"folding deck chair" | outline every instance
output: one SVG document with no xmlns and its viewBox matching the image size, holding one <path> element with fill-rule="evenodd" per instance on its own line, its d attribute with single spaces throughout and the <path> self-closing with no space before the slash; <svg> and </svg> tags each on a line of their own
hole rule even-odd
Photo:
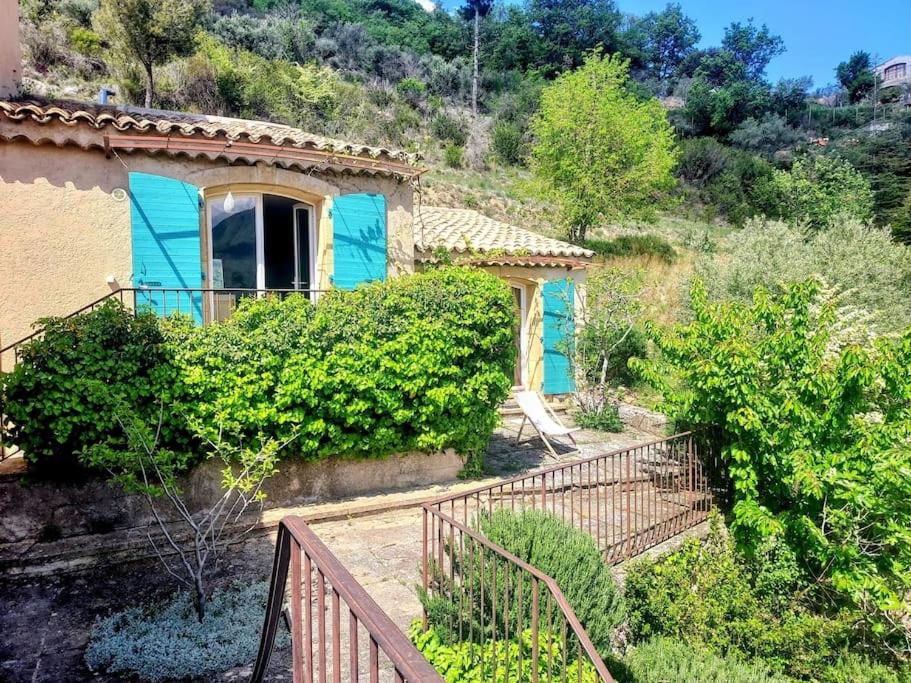
<svg viewBox="0 0 911 683">
<path fill-rule="evenodd" d="M 564 425 L 546 403 L 541 395 L 534 391 L 523 390 L 514 392 L 515 399 L 523 413 L 523 417 L 516 440 L 516 445 L 520 442 L 526 421 L 530 422 L 554 459 L 559 458 L 548 437 L 567 437 L 572 443 L 576 452 L 580 451 L 572 434 L 582 428 L 569 428 Z"/>
</svg>

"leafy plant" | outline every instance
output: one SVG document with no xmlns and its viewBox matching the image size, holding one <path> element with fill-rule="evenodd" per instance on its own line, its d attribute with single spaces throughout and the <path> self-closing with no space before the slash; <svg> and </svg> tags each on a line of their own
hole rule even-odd
<svg viewBox="0 0 911 683">
<path fill-rule="evenodd" d="M 10 440 L 22 448 L 29 463 L 49 474 L 68 472 L 92 445 L 103 443 L 113 450 L 125 447 L 125 438 L 116 421 L 114 407 L 126 402 L 151 421 L 157 417 L 155 397 L 175 390 L 176 369 L 155 315 L 149 314 L 134 315 L 112 299 L 90 312 L 70 318 L 46 318 L 37 323 L 45 329 L 44 334 L 21 348 L 21 359 L 11 373 L 0 376 L 0 399 L 11 424 Z M 185 430 L 177 421 L 166 419 L 161 435 L 162 443 L 185 448 L 189 443 Z"/>
<path fill-rule="evenodd" d="M 464 148 L 454 145 L 449 145 L 444 148 L 444 160 L 446 165 L 451 168 L 462 168 L 464 164 Z"/>
<path fill-rule="evenodd" d="M 506 680 L 527 681 L 533 679 L 533 638 L 531 629 L 524 630 L 520 638 L 491 640 L 482 646 L 467 642 L 452 643 L 440 637 L 435 628 L 431 626 L 425 632 L 420 621 L 414 621 L 409 632 L 412 642 L 448 683 L 483 683 L 494 679 L 496 670 L 496 680 Z M 600 679 L 592 665 L 586 661 L 572 659 L 570 654 L 564 652 L 557 636 L 542 629 L 538 635 L 538 655 L 536 672 L 540 680 L 567 680 L 594 683 Z"/>
<path fill-rule="evenodd" d="M 779 198 L 780 214 L 789 221 L 815 229 L 824 229 L 839 213 L 865 222 L 873 216 L 874 197 L 868 181 L 847 161 L 831 156 L 814 156 L 797 160 L 790 171 L 775 170 L 773 178 L 773 187 Z"/>
<path fill-rule="evenodd" d="M 503 161 L 516 166 L 522 162 L 525 150 L 524 135 L 518 125 L 510 121 L 500 121 L 493 127 L 491 142 L 491 147 L 494 153 Z"/>
<path fill-rule="evenodd" d="M 673 133 L 663 109 L 656 99 L 640 101 L 627 92 L 628 64 L 618 56 L 605 56 L 595 50 L 586 56 L 582 67 L 562 75 L 542 90 L 540 110 L 531 122 L 531 131 L 536 143 L 532 150 L 530 164 L 536 191 L 556 205 L 573 241 L 584 241 L 588 228 L 602 221 L 624 216 L 652 217 L 674 184 L 672 172 L 676 159 Z"/>
<path fill-rule="evenodd" d="M 667 683 L 673 681 L 692 683 L 787 683 L 790 679 L 772 673 L 760 665 L 743 662 L 734 657 L 722 658 L 708 650 L 685 643 L 675 638 L 657 637 L 634 647 L 617 669 L 616 677 L 619 683 Z"/>
<path fill-rule="evenodd" d="M 694 321 L 665 332 L 650 328 L 664 363 L 635 363 L 645 376 L 663 390 L 673 415 L 691 425 L 713 427 L 734 489 L 732 533 L 746 553 L 755 554 L 769 537 L 780 537 L 791 547 L 801 566 L 836 604 L 847 604 L 865 614 L 873 630 L 894 647 L 907 651 L 909 635 L 901 619 L 907 614 L 911 567 L 911 456 L 905 439 L 911 424 L 909 376 L 906 369 L 911 361 L 911 330 L 896 339 L 884 338 L 868 345 L 838 343 L 832 305 L 818 302 L 819 285 L 812 281 L 791 285 L 779 296 L 757 287 L 752 303 L 709 303 L 703 285 L 697 280 L 692 291 Z"/>
<path fill-rule="evenodd" d="M 180 591 L 162 603 L 133 607 L 96 620 L 91 632 L 85 656 L 86 662 L 91 669 L 104 671 L 114 676 L 137 677 L 150 681 L 197 678 L 221 674 L 230 668 L 251 662 L 257 653 L 268 591 L 268 582 L 249 584 L 236 583 L 213 593 L 206 618 L 202 621 L 197 620 L 191 595 Z M 287 630 L 281 629 L 277 641 L 280 646 L 285 646 L 291 641 Z"/>
<path fill-rule="evenodd" d="M 618 433 L 623 431 L 623 425 L 619 415 L 618 408 L 614 405 L 609 403 L 602 406 L 600 410 L 587 411 L 583 411 L 577 414 L 575 418 L 576 423 L 583 428 L 609 432 Z"/>
</svg>

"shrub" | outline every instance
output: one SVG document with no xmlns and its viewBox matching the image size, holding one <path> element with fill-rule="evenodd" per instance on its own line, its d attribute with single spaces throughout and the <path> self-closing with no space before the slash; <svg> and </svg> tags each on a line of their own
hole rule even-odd
<svg viewBox="0 0 911 683">
<path fill-rule="evenodd" d="M 262 582 L 248 585 L 237 583 L 213 594 L 207 616 L 203 622 L 198 621 L 191 596 L 187 593 L 179 592 L 161 604 L 130 608 L 97 620 L 92 630 L 85 657 L 89 667 L 94 670 L 102 669 L 111 675 L 139 677 L 144 680 L 187 679 L 221 674 L 230 668 L 253 661 L 257 655 L 269 584 Z M 278 641 L 281 647 L 291 642 L 287 631 L 280 631 Z"/>
<path fill-rule="evenodd" d="M 576 415 L 575 420 L 578 425 L 584 428 L 615 433 L 619 433 L 623 431 L 623 425 L 620 418 L 617 406 L 610 404 L 604 404 L 600 410 L 592 411 L 581 411 Z"/>
<path fill-rule="evenodd" d="M 438 112 L 431 121 L 431 133 L 438 139 L 442 141 L 458 147 L 464 147 L 467 140 L 467 132 L 464 123 L 458 118 L 443 112 Z"/>
<path fill-rule="evenodd" d="M 427 90 L 426 84 L 416 78 L 408 77 L 399 81 L 396 85 L 396 92 L 407 102 L 412 106 L 417 106 L 423 99 Z"/>
<path fill-rule="evenodd" d="M 701 648 L 695 648 L 676 639 L 659 637 L 636 646 L 623 662 L 626 670 L 618 666 L 617 683 L 665 683 L 677 681 L 691 683 L 786 683 L 789 679 L 772 674 L 762 666 L 744 663 L 734 658 L 723 658 Z"/>
<path fill-rule="evenodd" d="M 728 240 L 730 247 L 727 253 L 704 257 L 696 263 L 696 273 L 704 282 L 711 301 L 732 300 L 751 301 L 755 287 L 761 285 L 779 293 L 785 283 L 819 276 L 850 305 L 870 312 L 875 329 L 884 332 L 900 330 L 911 323 L 911 314 L 906 303 L 911 294 L 911 249 L 892 241 L 888 230 L 867 226 L 856 220 L 837 218 L 825 229 L 809 235 L 782 223 L 756 220 L 748 221 L 744 229 L 731 235 Z M 838 318 L 846 322 L 851 318 L 844 311 Z"/>
<path fill-rule="evenodd" d="M 462 168 L 464 164 L 464 148 L 456 145 L 447 145 L 444 150 L 444 161 L 446 165 L 451 168 Z"/>
<path fill-rule="evenodd" d="M 411 627 L 409 635 L 416 647 L 446 681 L 461 682 L 494 680 L 494 671 L 498 672 L 495 680 L 533 681 L 533 638 L 530 630 L 523 631 L 521 639 L 488 641 L 481 647 L 469 642 L 452 643 L 441 637 L 431 625 L 425 632 L 420 621 L 415 621 Z M 539 680 L 564 680 L 596 683 L 599 677 L 593 666 L 585 660 L 572 660 L 568 652 L 566 664 L 558 635 L 548 633 L 542 629 L 538 636 L 538 649 L 539 655 L 537 673 Z"/>
<path fill-rule="evenodd" d="M 116 421 L 114 406 L 123 401 L 149 417 L 158 412 L 155 399 L 173 385 L 176 372 L 156 318 L 151 314 L 134 315 L 116 301 L 109 300 L 91 312 L 70 318 L 48 318 L 38 321 L 45 330 L 44 335 L 22 347 L 20 363 L 8 374 L 2 376 L 2 399 L 4 410 L 12 424 L 10 439 L 22 448 L 30 464 L 50 473 L 59 469 L 69 470 L 90 446 L 103 442 L 115 449 L 124 446 L 123 434 Z M 164 443 L 183 445 L 182 430 L 170 420 L 162 433 Z"/>
<path fill-rule="evenodd" d="M 761 666 L 745 663 L 734 657 L 723 658 L 708 650 L 695 648 L 669 638 L 656 638 L 634 647 L 624 659 L 612 663 L 611 671 L 618 683 L 663 683 L 682 681 L 689 683 L 787 683 L 793 679 L 776 677 Z"/>
<path fill-rule="evenodd" d="M 632 563 L 627 574 L 624 593 L 628 611 L 630 635 L 634 642 L 643 642 L 659 636 L 672 638 L 695 650 L 707 648 L 718 655 L 758 661 L 775 671 L 782 671 L 797 677 L 812 676 L 821 668 L 836 661 L 840 650 L 852 642 L 855 614 L 836 612 L 829 616 L 811 611 L 804 596 L 816 594 L 802 570 L 791 574 L 793 566 L 776 551 L 768 550 L 750 562 L 734 550 L 716 517 L 708 541 L 688 540 L 681 549 L 656 560 L 644 559 Z"/>
<path fill-rule="evenodd" d="M 769 537 L 779 537 L 792 548 L 802 570 L 814 576 L 834 600 L 861 611 L 878 636 L 903 638 L 902 614 L 907 614 L 911 567 L 911 481 L 906 475 L 911 462 L 907 439 L 911 424 L 907 408 L 911 354 L 911 329 L 896 338 L 884 338 L 868 344 L 841 344 L 832 305 L 818 299 L 819 284 L 812 281 L 791 285 L 779 296 L 757 287 L 751 304 L 734 303 L 710 304 L 699 281 L 693 291 L 694 321 L 663 333 L 650 328 L 663 362 L 635 365 L 664 392 L 671 414 L 693 426 L 713 426 L 734 494 L 732 532 L 746 553 L 755 553 Z"/>
<path fill-rule="evenodd" d="M 788 124 L 784 117 L 769 113 L 760 119 L 750 118 L 743 122 L 730 135 L 731 142 L 742 149 L 759 154 L 770 159 L 779 151 L 792 148 L 804 137 L 795 129 Z"/>
<path fill-rule="evenodd" d="M 493 128 L 491 142 L 492 150 L 501 160 L 508 164 L 517 165 L 522 162 L 524 155 L 524 148 L 523 131 L 515 123 L 508 121 L 499 121 Z"/>
<path fill-rule="evenodd" d="M 906 664 L 884 664 L 855 653 L 844 653 L 835 664 L 820 671 L 818 675 L 820 683 L 911 683 L 911 668 Z"/>
<path fill-rule="evenodd" d="M 641 256 L 654 257 L 665 263 L 670 264 L 676 260 L 677 254 L 672 245 L 663 237 L 653 234 L 632 234 L 630 235 L 622 235 L 609 239 L 588 239 L 584 241 L 583 246 L 604 257 L 636 257 Z"/>
<path fill-rule="evenodd" d="M 501 510 L 479 520 L 481 529 L 487 538 L 551 577 L 555 580 L 599 652 L 605 654 L 610 652 L 613 632 L 623 621 L 625 611 L 622 598 L 594 540 L 590 534 L 576 529 L 554 516 L 536 511 L 527 511 L 517 514 L 507 510 Z M 526 587 L 529 593 L 524 604 L 531 610 L 530 587 Z"/>
<path fill-rule="evenodd" d="M 779 201 L 780 215 L 795 224 L 800 224 L 816 230 L 825 228 L 835 217 L 842 214 L 865 222 L 873 216 L 873 194 L 869 183 L 849 162 L 833 156 L 813 156 L 797 160 L 790 171 L 774 171 L 772 185 Z"/>
</svg>

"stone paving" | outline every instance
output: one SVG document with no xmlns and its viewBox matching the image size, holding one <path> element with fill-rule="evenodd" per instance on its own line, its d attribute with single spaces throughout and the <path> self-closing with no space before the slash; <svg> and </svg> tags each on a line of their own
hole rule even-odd
<svg viewBox="0 0 911 683">
<path fill-rule="evenodd" d="M 0 680 L 13 682 L 108 680 L 89 671 L 82 660 L 91 624 L 98 615 L 146 600 L 162 597 L 171 585 L 162 578 L 162 570 L 153 563 L 136 563 L 82 572 L 0 581 Z M 396 509 L 360 517 L 315 523 L 311 527 L 403 631 L 421 611 L 414 588 L 420 580 L 421 529 L 422 519 L 419 508 Z M 537 438 L 516 446 L 509 419 L 491 441 L 488 468 L 491 477 L 504 476 L 554 463 Z M 219 573 L 220 581 L 266 579 L 272 564 L 272 534 L 250 539 Z M 614 435 L 584 431 L 577 434 L 581 453 L 560 455 L 560 460 L 571 460 L 653 440 L 655 435 L 633 430 Z M 287 678 L 287 653 L 276 653 L 273 679 Z M 431 487 L 424 492 L 429 496 L 478 485 L 455 481 L 451 485 Z M 249 669 L 241 669 L 219 679 L 242 679 Z"/>
</svg>

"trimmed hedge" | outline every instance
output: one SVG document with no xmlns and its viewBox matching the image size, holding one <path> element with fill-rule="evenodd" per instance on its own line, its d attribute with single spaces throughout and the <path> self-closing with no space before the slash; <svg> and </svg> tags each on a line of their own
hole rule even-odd
<svg viewBox="0 0 911 683">
<path fill-rule="evenodd" d="M 123 444 L 114 413 L 119 401 L 157 421 L 161 404 L 167 445 L 191 448 L 188 438 L 174 438 L 186 424 L 204 438 L 221 429 L 242 442 L 264 437 L 295 440 L 286 451 L 313 460 L 334 456 L 373 457 L 414 450 L 432 452 L 447 448 L 469 455 L 481 453 L 497 421 L 496 407 L 508 396 L 515 359 L 512 302 L 506 283 L 482 271 L 464 268 L 444 268 L 323 295 L 316 307 L 299 295 L 244 300 L 228 321 L 199 328 L 183 317 L 159 321 L 149 314 L 134 318 L 116 303 L 66 321 L 49 320 L 45 338 L 26 347 L 22 364 L 3 381 L 8 413 L 18 426 L 16 439 L 34 461 L 72 457 L 99 443 Z"/>
</svg>

